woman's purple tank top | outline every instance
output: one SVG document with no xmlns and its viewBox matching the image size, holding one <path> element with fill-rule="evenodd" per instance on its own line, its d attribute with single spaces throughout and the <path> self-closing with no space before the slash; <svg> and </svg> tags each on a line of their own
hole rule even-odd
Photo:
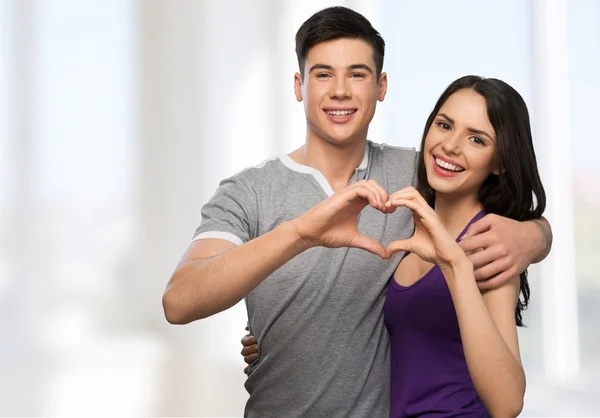
<svg viewBox="0 0 600 418">
<path fill-rule="evenodd" d="M 440 269 L 436 265 L 415 283 L 409 286 L 399 285 L 392 276 L 388 289 L 384 310 L 384 319 L 390 334 L 391 344 L 391 417 L 425 416 L 430 417 L 480 417 L 487 416 L 485 409 L 474 388 L 467 366 L 463 350 L 457 318 L 450 292 Z M 463 236 L 470 224 L 483 217 L 485 213 L 479 212 L 467 225 L 456 240 Z"/>
</svg>

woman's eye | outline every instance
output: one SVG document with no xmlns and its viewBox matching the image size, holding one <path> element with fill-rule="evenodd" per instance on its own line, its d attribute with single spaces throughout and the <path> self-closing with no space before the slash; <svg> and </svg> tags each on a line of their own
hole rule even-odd
<svg viewBox="0 0 600 418">
<path fill-rule="evenodd" d="M 448 123 L 442 122 L 438 122 L 437 125 L 441 128 L 445 130 L 449 130 L 451 129 L 450 125 L 446 124 Z"/>
<path fill-rule="evenodd" d="M 471 140 L 475 143 L 481 145 L 485 144 L 485 143 L 481 138 L 477 137 L 473 136 L 475 137 L 471 137 Z"/>
</svg>

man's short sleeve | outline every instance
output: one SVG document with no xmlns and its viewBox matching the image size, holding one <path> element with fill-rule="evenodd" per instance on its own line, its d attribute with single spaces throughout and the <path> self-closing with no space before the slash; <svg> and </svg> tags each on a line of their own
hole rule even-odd
<svg viewBox="0 0 600 418">
<path fill-rule="evenodd" d="M 415 154 L 414 170 L 414 174 L 412 184 L 413 187 L 417 188 L 418 184 L 418 174 L 417 172 L 419 159 L 420 157 L 420 152 L 422 151 L 416 151 Z"/>
<path fill-rule="evenodd" d="M 222 181 L 213 197 L 202 208 L 201 212 L 202 218 L 201 223 L 195 232 L 193 240 L 212 238 L 223 239 L 239 245 L 255 238 L 257 197 L 253 189 L 246 186 L 240 177 L 236 176 Z"/>
</svg>

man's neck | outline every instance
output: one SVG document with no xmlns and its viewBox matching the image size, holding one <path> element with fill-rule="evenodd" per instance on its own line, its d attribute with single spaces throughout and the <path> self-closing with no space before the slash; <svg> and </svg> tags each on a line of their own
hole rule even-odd
<svg viewBox="0 0 600 418">
<path fill-rule="evenodd" d="M 360 165 L 364 157 L 366 139 L 361 141 L 352 141 L 351 143 L 340 146 L 320 139 L 308 138 L 306 143 L 300 148 L 289 154 L 290 158 L 296 162 L 319 170 L 323 175 L 336 193 L 343 189 L 347 186 L 355 172 L 356 168 Z"/>
<path fill-rule="evenodd" d="M 448 196 L 437 194 L 435 201 L 435 211 L 442 223 L 452 236 L 456 238 L 468 223 L 476 214 L 482 210 L 482 206 L 477 200 L 476 196 Z"/>
</svg>

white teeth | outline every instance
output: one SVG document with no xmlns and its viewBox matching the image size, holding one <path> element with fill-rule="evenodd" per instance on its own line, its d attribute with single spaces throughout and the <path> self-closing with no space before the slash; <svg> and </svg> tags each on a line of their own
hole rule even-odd
<svg viewBox="0 0 600 418">
<path fill-rule="evenodd" d="M 439 166 L 447 170 L 452 171 L 459 172 L 464 171 L 464 169 L 460 167 L 456 166 L 438 158 L 435 158 L 435 163 Z"/>
<path fill-rule="evenodd" d="M 355 110 L 331 110 L 326 112 L 330 115 L 337 116 L 346 116 L 351 114 L 355 112 Z"/>
</svg>

